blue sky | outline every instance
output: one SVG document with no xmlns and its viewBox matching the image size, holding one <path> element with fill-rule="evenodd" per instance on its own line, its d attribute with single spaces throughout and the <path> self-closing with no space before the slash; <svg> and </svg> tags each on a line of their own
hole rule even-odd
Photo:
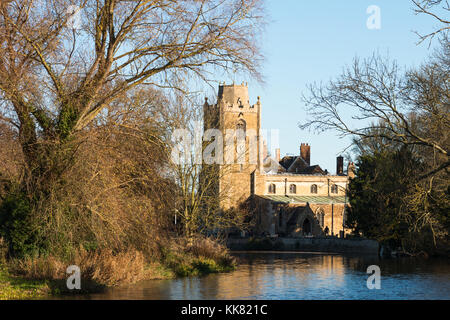
<svg viewBox="0 0 450 320">
<path fill-rule="evenodd" d="M 288 153 L 297 155 L 301 142 L 309 143 L 311 147 L 311 164 L 318 164 L 334 173 L 336 169 L 335 159 L 350 142 L 349 138 L 339 139 L 335 132 L 330 131 L 319 134 L 299 129 L 298 122 L 306 120 L 307 114 L 301 96 L 308 83 L 326 81 L 339 75 L 345 65 L 350 64 L 355 56 L 368 57 L 375 51 L 385 54 L 398 61 L 401 66 L 409 67 L 421 64 L 431 52 L 427 44 L 417 45 L 418 37 L 413 31 L 423 33 L 430 32 L 436 24 L 431 17 L 414 15 L 411 0 L 380 1 L 350 0 L 341 1 L 331 0 L 316 0 L 312 1 L 300 0 L 267 0 L 267 11 L 272 22 L 268 24 L 262 43 L 262 47 L 265 57 L 262 72 L 266 80 L 264 86 L 250 79 L 236 77 L 236 82 L 249 81 L 250 102 L 255 104 L 257 96 L 261 96 L 262 108 L 262 127 L 266 129 L 279 129 L 279 142 L 282 156 Z M 366 11 L 370 5 L 377 5 L 381 10 L 381 30 L 369 30 L 365 24 L 369 16 Z M 234 79 L 228 79 L 228 84 Z"/>
</svg>

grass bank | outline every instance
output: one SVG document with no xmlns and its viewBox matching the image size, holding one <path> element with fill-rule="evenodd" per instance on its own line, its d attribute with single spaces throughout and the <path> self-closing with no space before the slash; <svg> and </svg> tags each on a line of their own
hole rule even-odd
<svg viewBox="0 0 450 320">
<path fill-rule="evenodd" d="M 179 277 L 200 276 L 212 273 L 229 272 L 235 269 L 236 263 L 225 247 L 210 239 L 199 238 L 188 242 L 184 239 L 179 239 L 161 248 L 160 252 L 157 257 L 146 259 L 143 254 L 135 250 L 117 253 L 105 250 L 91 252 L 84 250 L 80 250 L 71 261 L 64 261 L 52 256 L 22 259 L 13 259 L 0 263 L 0 299 L 36 299 L 60 295 L 99 292 L 109 287 L 119 286 L 145 280 L 170 279 Z M 67 276 L 66 267 L 73 264 L 79 266 L 81 271 L 81 290 L 68 290 L 66 286 Z"/>
<path fill-rule="evenodd" d="M 34 299 L 45 297 L 49 295 L 51 291 L 47 280 L 40 280 L 26 279 L 14 276 L 10 274 L 6 265 L 2 264 L 0 267 L 0 300 Z"/>
</svg>

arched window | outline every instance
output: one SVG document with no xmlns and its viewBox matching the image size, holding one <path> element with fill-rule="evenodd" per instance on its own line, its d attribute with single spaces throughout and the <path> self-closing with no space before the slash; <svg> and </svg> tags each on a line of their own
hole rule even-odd
<svg viewBox="0 0 450 320">
<path fill-rule="evenodd" d="M 334 184 L 332 185 L 331 186 L 331 193 L 337 194 L 338 192 L 338 186 Z"/>
<path fill-rule="evenodd" d="M 273 183 L 269 185 L 268 189 L 268 193 L 273 194 L 277 193 L 276 192 L 276 188 L 275 183 L 274 185 Z"/>
<path fill-rule="evenodd" d="M 236 125 L 236 130 L 242 130 L 245 135 L 246 129 L 246 123 L 242 118 L 241 121 L 240 119 Z"/>
<path fill-rule="evenodd" d="M 316 218 L 318 221 L 321 228 L 324 228 L 324 219 L 325 213 L 323 208 L 318 208 L 316 211 L 316 215 L 315 213 Z"/>
<path fill-rule="evenodd" d="M 237 162 L 242 165 L 245 161 L 246 145 L 246 124 L 245 120 L 241 119 L 237 122 L 236 127 L 235 139 L 236 143 L 235 144 L 236 148 L 235 150 L 237 158 Z"/>
<path fill-rule="evenodd" d="M 303 223 L 303 228 L 302 228 L 304 236 L 305 235 L 310 235 L 312 232 L 312 226 L 310 220 L 307 218 L 306 218 Z"/>
<path fill-rule="evenodd" d="M 317 186 L 318 185 L 315 184 L 311 185 L 311 191 L 310 189 L 311 193 L 317 194 L 318 191 Z"/>
<path fill-rule="evenodd" d="M 291 184 L 289 188 L 289 192 L 292 194 L 296 194 L 296 186 L 295 184 Z"/>
</svg>

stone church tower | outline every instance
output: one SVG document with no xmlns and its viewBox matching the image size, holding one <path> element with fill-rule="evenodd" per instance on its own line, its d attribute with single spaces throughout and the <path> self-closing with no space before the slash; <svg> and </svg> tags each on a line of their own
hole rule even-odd
<svg viewBox="0 0 450 320">
<path fill-rule="evenodd" d="M 208 210 L 226 210 L 239 207 L 243 202 L 252 208 L 252 234 L 257 235 L 275 235 L 293 237 L 303 237 L 344 234 L 348 231 L 345 225 L 346 208 L 348 207 L 346 192 L 349 179 L 354 175 L 354 166 L 351 162 L 346 173 L 344 169 L 344 158 L 339 156 L 336 163 L 336 173 L 332 174 L 318 165 L 311 164 L 311 146 L 307 143 L 301 143 L 298 155 L 287 155 L 281 158 L 280 149 L 276 150 L 274 157 L 267 155 L 267 147 L 261 134 L 261 105 L 259 97 L 254 105 L 250 104 L 247 84 L 219 85 L 217 104 L 209 104 L 206 99 L 203 110 L 204 122 L 203 149 L 202 185 L 208 185 L 207 200 L 204 207 Z"/>
<path fill-rule="evenodd" d="M 206 134 L 208 129 L 219 129 L 222 134 L 223 140 L 223 163 L 215 166 L 217 174 L 217 186 L 220 197 L 219 202 L 222 209 L 229 209 L 246 200 L 255 191 L 255 183 L 261 158 L 260 151 L 260 141 L 259 136 L 261 121 L 261 107 L 259 99 L 255 105 L 250 104 L 247 84 L 242 83 L 241 85 L 219 85 L 218 100 L 216 104 L 210 105 L 206 100 L 204 106 L 204 129 Z"/>
</svg>

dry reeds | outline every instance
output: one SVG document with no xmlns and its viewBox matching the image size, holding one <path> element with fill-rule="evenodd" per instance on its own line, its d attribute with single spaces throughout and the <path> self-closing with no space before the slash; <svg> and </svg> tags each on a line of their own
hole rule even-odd
<svg viewBox="0 0 450 320">
<path fill-rule="evenodd" d="M 112 286 L 136 282 L 144 278 L 145 258 L 139 251 L 131 250 L 114 254 L 111 250 L 99 250 L 91 252 L 81 249 L 76 254 L 73 260 L 69 262 L 65 262 L 51 255 L 43 257 L 29 258 L 10 261 L 10 271 L 25 278 L 37 279 L 58 280 L 66 279 L 69 275 L 65 272 L 68 266 L 73 265 L 80 267 L 82 279 L 92 281 L 100 285 Z"/>
<path fill-rule="evenodd" d="M 223 245 L 212 239 L 199 237 L 194 239 L 190 244 L 186 245 L 185 252 L 190 254 L 196 257 L 201 257 L 213 260 L 223 265 L 230 266 L 235 264 L 235 259 L 229 255 L 228 249 Z"/>
</svg>

